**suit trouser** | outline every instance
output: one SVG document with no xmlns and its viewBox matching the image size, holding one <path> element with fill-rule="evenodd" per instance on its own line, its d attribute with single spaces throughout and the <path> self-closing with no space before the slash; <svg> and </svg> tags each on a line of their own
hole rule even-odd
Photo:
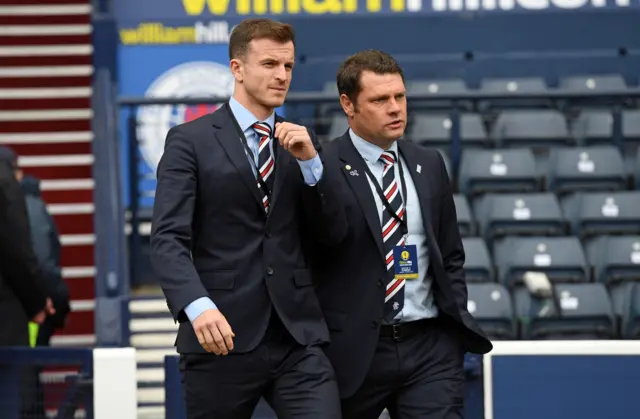
<svg viewBox="0 0 640 419">
<path fill-rule="evenodd" d="M 462 419 L 463 412 L 464 378 L 464 352 L 457 326 L 440 319 L 424 321 L 424 328 L 411 336 L 398 340 L 392 338 L 381 337 L 377 346 L 371 366 L 361 386 L 353 396 L 343 400 L 342 405 L 343 419 L 377 419 L 386 406 L 392 419 Z"/>
<path fill-rule="evenodd" d="M 218 356 L 214 354 L 182 354 L 180 365 L 188 419 L 249 419 L 262 396 L 276 413 L 279 419 L 340 419 L 340 404 L 334 370 L 321 348 L 316 346 L 304 347 L 299 345 L 285 329 L 274 311 L 265 337 L 254 351 L 243 354 L 230 354 L 226 356 Z"/>
</svg>

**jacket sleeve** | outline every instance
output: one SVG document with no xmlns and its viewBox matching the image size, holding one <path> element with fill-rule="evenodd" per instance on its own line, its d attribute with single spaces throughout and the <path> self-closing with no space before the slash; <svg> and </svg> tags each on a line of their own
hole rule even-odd
<svg viewBox="0 0 640 419">
<path fill-rule="evenodd" d="M 47 295 L 40 268 L 32 247 L 31 235 L 25 200 L 19 184 L 15 178 L 11 169 L 5 165 L 0 165 L 0 260 L 2 260 L 2 274 L 17 297 L 29 318 L 31 318 L 45 307 Z"/>
<path fill-rule="evenodd" d="M 348 227 L 346 212 L 343 204 L 339 198 L 339 183 L 335 178 L 335 173 L 332 169 L 329 161 L 324 154 L 323 149 L 314 133 L 309 129 L 311 138 L 321 159 L 323 167 L 321 178 L 315 185 L 311 186 L 303 182 L 302 191 L 302 203 L 305 213 L 306 227 L 311 229 L 311 236 L 326 245 L 333 246 L 340 244 L 347 235 Z"/>
<path fill-rule="evenodd" d="M 187 319 L 185 308 L 195 301 L 209 295 L 201 282 L 191 258 L 192 225 L 197 191 L 197 161 L 193 144 L 188 141 L 180 127 L 173 127 L 167 135 L 164 153 L 158 166 L 157 175 L 157 184 L 152 221 L 152 227 L 150 240 L 151 248 L 151 264 L 167 299 L 168 306 L 175 320 L 183 321 Z"/>
</svg>

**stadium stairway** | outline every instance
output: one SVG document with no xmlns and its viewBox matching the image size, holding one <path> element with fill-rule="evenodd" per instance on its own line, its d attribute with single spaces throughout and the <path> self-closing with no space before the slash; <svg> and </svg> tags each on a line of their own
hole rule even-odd
<svg viewBox="0 0 640 419">
<path fill-rule="evenodd" d="M 174 322 L 169 312 L 164 298 L 155 296 L 133 297 L 129 304 L 131 317 L 130 322 L 130 344 L 137 349 L 138 375 L 138 419 L 164 419 L 164 355 L 176 354 L 174 343 L 177 331 L 177 326 Z"/>
<path fill-rule="evenodd" d="M 94 343 L 94 259 L 93 190 L 94 186 L 91 123 L 92 67 L 91 8 L 90 0 L 5 0 L 0 7 L 0 144 L 12 147 L 19 155 L 19 163 L 25 172 L 40 178 L 43 195 L 61 234 L 63 275 L 71 290 L 72 310 L 66 328 L 54 336 L 52 343 L 57 346 L 86 346 Z"/>
</svg>

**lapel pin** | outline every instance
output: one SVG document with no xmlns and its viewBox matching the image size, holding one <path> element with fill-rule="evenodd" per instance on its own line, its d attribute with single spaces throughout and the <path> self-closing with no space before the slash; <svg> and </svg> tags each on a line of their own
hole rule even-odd
<svg viewBox="0 0 640 419">
<path fill-rule="evenodd" d="M 346 165 L 345 168 L 347 170 L 351 170 L 351 166 L 350 165 Z"/>
<path fill-rule="evenodd" d="M 357 170 L 352 170 L 349 172 L 351 176 L 359 176 L 359 174 Z"/>
<path fill-rule="evenodd" d="M 416 168 L 417 173 L 421 173 L 421 166 L 419 163 Z"/>
</svg>

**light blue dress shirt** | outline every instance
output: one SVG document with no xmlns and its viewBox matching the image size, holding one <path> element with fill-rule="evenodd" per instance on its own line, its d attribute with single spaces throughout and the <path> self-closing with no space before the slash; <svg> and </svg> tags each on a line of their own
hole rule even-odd
<svg viewBox="0 0 640 419">
<path fill-rule="evenodd" d="M 253 114 L 238 102 L 235 98 L 231 98 L 229 102 L 232 111 L 240 127 L 244 133 L 249 147 L 253 153 L 255 165 L 258 166 L 259 142 L 258 137 L 252 127 L 254 123 L 260 121 Z M 313 186 L 318 183 L 322 176 L 323 172 L 323 164 L 318 154 L 313 159 L 305 161 L 297 160 L 306 185 Z M 209 297 L 202 297 L 187 305 L 184 310 L 191 323 L 201 314 L 206 310 L 211 309 L 216 309 L 217 307 Z M 265 120 L 260 122 L 268 123 L 274 133 L 275 131 L 275 113 L 273 113 Z M 269 145 L 272 154 L 273 156 L 273 140 Z M 255 176 L 256 173 L 254 164 L 250 164 Z M 248 159 L 252 158 L 246 152 Z M 276 166 L 276 172 L 279 167 Z M 239 137 L 237 141 L 241 141 Z"/>
<path fill-rule="evenodd" d="M 403 166 L 404 178 L 406 186 L 407 198 L 402 193 L 402 187 L 400 191 L 406 208 L 408 232 L 407 244 L 416 246 L 419 276 L 418 278 L 405 280 L 405 291 L 403 308 L 394 319 L 393 323 L 413 321 L 426 318 L 436 317 L 439 313 L 433 299 L 432 282 L 426 275 L 429 264 L 428 250 L 422 217 L 422 210 L 415 186 L 407 164 L 398 152 L 397 141 L 388 149 L 395 152 Z M 349 133 L 354 146 L 363 158 L 378 183 L 382 187 L 384 163 L 380 162 L 380 157 L 385 150 L 361 138 L 350 129 Z M 366 176 L 369 182 L 378 212 L 382 230 L 382 219 L 385 208 L 370 177 Z M 396 179 L 400 179 L 399 167 L 396 163 L 394 167 Z"/>
</svg>

